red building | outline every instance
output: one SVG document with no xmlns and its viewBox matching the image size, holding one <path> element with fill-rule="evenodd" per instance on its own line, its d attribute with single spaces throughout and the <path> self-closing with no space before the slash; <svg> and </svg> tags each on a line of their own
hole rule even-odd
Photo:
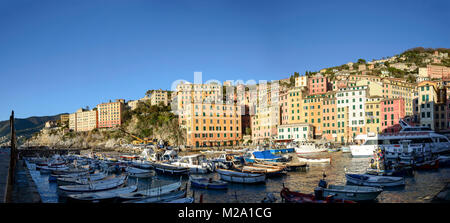
<svg viewBox="0 0 450 223">
<path fill-rule="evenodd" d="M 406 116 L 405 107 L 405 102 L 403 98 L 396 98 L 394 99 L 385 99 L 380 102 L 380 111 L 381 131 L 386 132 L 398 132 L 401 128 L 398 121 Z"/>
<path fill-rule="evenodd" d="M 328 86 L 328 82 L 327 78 L 320 74 L 317 75 L 308 79 L 308 83 L 309 95 L 319 94 L 323 94 L 327 92 Z"/>
</svg>

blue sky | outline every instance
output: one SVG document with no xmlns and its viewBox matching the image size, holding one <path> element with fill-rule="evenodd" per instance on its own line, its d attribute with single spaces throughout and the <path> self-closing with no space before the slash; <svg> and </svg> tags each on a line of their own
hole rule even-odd
<svg viewBox="0 0 450 223">
<path fill-rule="evenodd" d="M 368 60 L 395 55 L 415 46 L 450 48 L 450 1 L 284 1 L 244 0 L 237 1 L 205 0 L 162 1 L 112 0 L 53 0 L 1 0 L 0 5 L 0 67 L 1 93 L 0 120 L 7 120 L 13 108 L 18 118 L 70 113 L 81 107 L 94 107 L 100 103 L 119 98 L 128 100 L 142 98 L 148 89 L 170 89 L 172 82 L 179 79 L 193 81 L 194 72 L 203 72 L 203 80 L 272 80 L 286 78 L 294 72 L 316 71 L 322 68 L 339 65 L 362 58 Z"/>
</svg>

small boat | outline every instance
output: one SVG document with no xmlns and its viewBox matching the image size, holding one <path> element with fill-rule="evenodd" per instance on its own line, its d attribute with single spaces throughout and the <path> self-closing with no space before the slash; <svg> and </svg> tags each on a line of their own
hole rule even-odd
<svg viewBox="0 0 450 223">
<path fill-rule="evenodd" d="M 180 157 L 179 159 L 174 162 L 171 162 L 170 165 L 181 167 L 188 168 L 190 169 L 190 173 L 208 173 L 211 168 L 209 163 L 207 162 L 206 157 L 205 155 L 201 154 L 195 154 L 197 155 L 192 155 Z"/>
<path fill-rule="evenodd" d="M 340 148 L 330 148 L 326 151 L 331 152 L 339 152 L 340 150 Z"/>
<path fill-rule="evenodd" d="M 230 182 L 241 183 L 260 183 L 265 182 L 266 177 L 265 174 L 249 173 L 245 173 L 232 170 L 228 170 L 219 168 L 215 170 L 219 175 L 222 180 Z"/>
<path fill-rule="evenodd" d="M 141 169 L 133 167 L 128 167 L 127 166 L 126 171 L 128 175 L 128 176 L 132 177 L 141 178 L 147 178 L 151 177 L 155 175 L 155 172 L 152 170 L 145 169 Z"/>
<path fill-rule="evenodd" d="M 439 167 L 439 159 L 435 159 L 435 160 L 426 161 L 419 163 L 415 163 L 414 165 L 414 169 L 419 170 L 427 170 L 438 169 Z"/>
<path fill-rule="evenodd" d="M 122 203 L 159 203 L 173 201 L 181 198 L 186 197 L 186 190 L 179 190 L 174 192 L 173 192 L 158 196 L 151 197 L 140 199 L 129 200 Z"/>
<path fill-rule="evenodd" d="M 128 193 L 124 193 L 119 195 L 119 199 L 124 200 L 130 200 L 141 199 L 160 196 L 171 193 L 171 192 L 180 190 L 181 185 L 181 180 L 178 182 L 158 187 L 155 187 L 144 190 L 141 190 L 136 192 Z"/>
<path fill-rule="evenodd" d="M 388 187 L 401 186 L 405 185 L 405 181 L 403 177 L 381 176 L 372 175 L 366 174 L 346 174 L 346 176 L 347 182 L 358 185 L 366 186 L 383 187 Z"/>
<path fill-rule="evenodd" d="M 68 200 L 66 201 L 85 202 L 98 202 L 110 200 L 114 199 L 120 195 L 120 194 L 133 192 L 137 190 L 137 186 L 135 185 L 131 185 L 133 186 L 130 186 L 119 188 L 104 191 L 87 193 L 75 194 L 68 195 Z"/>
<path fill-rule="evenodd" d="M 372 201 L 376 199 L 379 194 L 383 191 L 381 188 L 377 187 L 360 186 L 346 185 L 328 185 L 325 180 L 320 180 L 318 186 L 317 190 L 322 190 L 325 197 L 332 196 L 336 199 L 350 200 L 355 201 Z"/>
<path fill-rule="evenodd" d="M 298 156 L 298 160 L 301 162 L 308 163 L 308 164 L 321 163 L 331 163 L 331 158 L 308 158 L 306 157 Z"/>
<path fill-rule="evenodd" d="M 350 147 L 341 147 L 341 151 L 344 153 L 351 153 Z"/>
<path fill-rule="evenodd" d="M 97 174 L 89 175 L 79 176 L 81 177 L 63 178 L 57 178 L 56 183 L 57 181 L 58 185 L 64 185 L 83 184 L 88 184 L 105 179 L 108 175 L 104 173 L 99 173 Z"/>
<path fill-rule="evenodd" d="M 313 142 L 304 141 L 300 141 L 299 144 L 299 146 L 295 148 L 295 152 L 299 155 L 307 154 L 311 154 L 318 153 L 327 152 L 327 148 L 323 145 Z"/>
<path fill-rule="evenodd" d="M 291 191 L 283 185 L 283 189 L 281 190 L 280 195 L 283 200 L 288 203 L 354 203 L 356 202 L 350 200 L 336 199 L 332 196 L 323 197 L 319 194 L 313 195 L 315 194 L 306 194 L 298 192 L 295 192 Z"/>
<path fill-rule="evenodd" d="M 83 185 L 73 185 L 59 186 L 58 189 L 58 194 L 61 196 L 67 196 L 70 194 L 79 193 L 94 192 L 107 190 L 115 188 L 122 186 L 126 182 L 127 178 L 127 176 L 122 176 L 120 177 L 114 178 L 95 182 Z"/>
<path fill-rule="evenodd" d="M 153 165 L 155 170 L 160 173 L 164 174 L 177 175 L 184 175 L 189 174 L 190 170 L 189 168 L 185 167 L 178 166 L 169 164 L 170 163 L 164 163 L 160 162 L 158 163 L 154 163 Z"/>
<path fill-rule="evenodd" d="M 190 178 L 191 186 L 194 187 L 208 189 L 227 189 L 228 187 L 228 183 L 224 181 L 218 180 L 214 180 L 211 178 L 200 177 L 190 176 Z"/>
<path fill-rule="evenodd" d="M 440 155 L 438 158 L 439 162 L 439 166 L 442 167 L 446 167 L 450 166 L 450 156 L 446 156 Z"/>
<path fill-rule="evenodd" d="M 188 197 L 184 198 L 181 198 L 177 199 L 164 202 L 162 203 L 194 203 L 195 199 L 192 197 Z"/>
<path fill-rule="evenodd" d="M 283 170 L 285 169 L 281 167 L 271 167 L 267 166 L 263 167 L 264 166 L 258 166 L 246 165 L 239 168 L 237 169 L 244 173 L 251 173 L 264 174 L 268 177 L 272 176 L 276 176 L 285 175 L 287 171 Z"/>
<path fill-rule="evenodd" d="M 67 170 L 70 168 L 68 167 L 63 165 L 59 165 L 57 166 L 41 166 L 39 169 L 41 173 L 51 173 L 53 171 L 58 171 Z"/>
</svg>

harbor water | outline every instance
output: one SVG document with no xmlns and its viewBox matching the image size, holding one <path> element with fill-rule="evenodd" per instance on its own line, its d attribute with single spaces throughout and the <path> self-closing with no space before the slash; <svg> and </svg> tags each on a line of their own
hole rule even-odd
<svg viewBox="0 0 450 223">
<path fill-rule="evenodd" d="M 197 203 L 201 194 L 205 203 L 260 203 L 268 193 L 273 193 L 277 199 L 277 202 L 281 202 L 280 192 L 284 184 L 288 188 L 293 191 L 298 191 L 304 193 L 313 193 L 314 189 L 322 178 L 324 173 L 329 184 L 335 184 L 339 185 L 346 184 L 345 173 L 364 173 L 367 169 L 370 158 L 353 158 L 350 153 L 337 152 L 328 154 L 331 158 L 331 164 L 310 164 L 307 169 L 294 172 L 288 172 L 285 176 L 270 178 L 266 179 L 265 183 L 251 185 L 230 183 L 227 190 L 212 190 L 191 188 L 187 176 L 182 177 L 183 187 L 188 183 L 188 195 L 194 195 Z M 392 188 L 385 188 L 383 192 L 379 195 L 375 202 L 384 203 L 425 203 L 430 202 L 435 195 L 443 188 L 450 178 L 450 168 L 440 168 L 436 170 L 420 171 L 415 171 L 413 176 L 405 178 L 406 185 L 402 187 Z M 57 184 L 48 181 L 49 174 L 42 174 L 34 169 L 34 164 L 28 164 L 32 177 L 36 184 L 42 200 L 45 203 L 58 203 L 58 197 L 56 192 L 57 188 Z M 148 188 L 167 184 L 178 181 L 180 177 L 159 175 L 158 174 L 154 177 L 149 179 L 142 179 L 128 178 L 128 185 L 138 184 L 138 190 L 142 190 Z M 218 173 L 210 173 L 203 176 L 219 179 Z"/>
</svg>

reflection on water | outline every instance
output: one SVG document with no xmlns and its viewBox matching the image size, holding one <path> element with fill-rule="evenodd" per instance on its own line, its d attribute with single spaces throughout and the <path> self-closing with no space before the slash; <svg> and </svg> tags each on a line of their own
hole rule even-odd
<svg viewBox="0 0 450 223">
<path fill-rule="evenodd" d="M 352 158 L 350 154 L 339 152 L 330 154 L 332 159 L 331 164 L 312 164 L 306 171 L 288 172 L 287 176 L 267 179 L 264 184 L 249 185 L 241 184 L 229 184 L 228 190 L 211 190 L 192 188 L 188 185 L 189 195 L 194 194 L 197 200 L 202 193 L 204 203 L 227 203 L 244 202 L 259 203 L 265 197 L 267 193 L 273 193 L 277 199 L 277 203 L 281 201 L 279 194 L 283 184 L 292 190 L 299 191 L 306 193 L 312 193 L 324 173 L 329 184 L 346 184 L 345 171 L 353 173 L 364 173 L 368 165 L 370 158 Z M 413 203 L 430 202 L 433 197 L 443 188 L 450 177 L 450 168 L 441 168 L 434 171 L 415 171 L 414 176 L 406 178 L 406 186 L 398 188 L 385 189 L 376 200 L 381 203 Z M 54 203 L 58 202 L 58 198 L 56 194 L 57 184 L 48 182 L 48 174 L 40 174 L 40 172 L 34 170 L 34 164 L 29 164 L 31 174 L 37 185 L 43 202 L 46 203 Z M 158 175 L 152 179 L 141 179 L 129 178 L 128 183 L 132 185 L 137 183 L 139 190 L 166 184 L 179 180 L 179 177 L 174 177 Z M 204 175 L 218 179 L 218 175 L 214 173 Z M 188 181 L 188 177 L 183 177 L 183 187 Z"/>
</svg>

